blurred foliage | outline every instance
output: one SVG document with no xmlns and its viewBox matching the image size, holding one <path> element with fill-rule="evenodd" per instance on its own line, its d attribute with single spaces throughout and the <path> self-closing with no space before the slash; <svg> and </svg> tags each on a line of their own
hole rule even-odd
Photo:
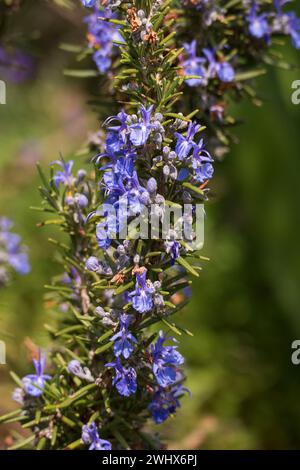
<svg viewBox="0 0 300 470">
<path fill-rule="evenodd" d="M 206 240 L 203 254 L 211 259 L 194 285 L 191 304 L 181 313 L 185 326 L 194 332 L 194 337 L 185 336 L 180 348 L 186 358 L 192 398 L 185 398 L 176 419 L 164 425 L 168 433 L 170 448 L 298 448 L 300 440 L 300 408 L 298 401 L 300 390 L 300 370 L 291 364 L 291 342 L 300 336 L 300 253 L 298 242 L 300 228 L 299 141 L 300 107 L 291 103 L 291 82 L 300 78 L 300 70 L 275 71 L 260 80 L 260 90 L 266 104 L 259 110 L 246 103 L 232 108 L 235 115 L 245 119 L 246 123 L 235 131 L 240 141 L 222 163 L 218 162 L 210 202 L 207 207 Z M 29 210 L 29 206 L 38 205 L 38 178 L 33 164 L 38 160 L 46 164 L 62 152 L 66 157 L 76 151 L 87 136 L 88 129 L 96 129 L 98 124 L 85 103 L 97 86 L 96 79 L 78 81 L 60 76 L 61 67 L 69 66 L 69 56 L 58 50 L 59 42 L 73 37 L 74 25 L 81 24 L 73 13 L 52 13 L 53 5 L 47 4 L 47 15 L 40 14 L 36 30 L 30 26 L 30 8 L 22 19 L 23 33 L 32 31 L 30 45 L 38 65 L 35 80 L 22 86 L 8 85 L 7 106 L 0 106 L 1 133 L 0 174 L 0 213 L 14 219 L 16 229 L 30 248 L 32 271 L 27 278 L 16 278 L 12 285 L 0 295 L 0 332 L 8 347 L 8 366 L 0 366 L 1 412 L 11 409 L 10 392 L 14 386 L 8 377 L 8 369 L 13 368 L 22 374 L 29 368 L 23 343 L 28 336 L 40 344 L 48 344 L 43 325 L 50 313 L 43 301 L 44 285 L 57 270 L 53 249 L 46 239 L 52 234 L 36 227 L 40 219 L 38 213 Z M 299 66 L 299 56 L 287 49 L 287 59 Z M 82 30 L 74 28 L 81 38 Z M 20 17 L 11 21 L 21 22 Z"/>
</svg>

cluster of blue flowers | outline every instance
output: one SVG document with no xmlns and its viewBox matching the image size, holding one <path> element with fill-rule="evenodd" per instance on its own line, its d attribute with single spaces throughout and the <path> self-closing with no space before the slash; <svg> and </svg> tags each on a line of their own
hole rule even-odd
<svg viewBox="0 0 300 470">
<path fill-rule="evenodd" d="M 269 3 L 252 0 L 246 0 L 244 3 L 245 11 L 239 18 L 241 23 L 244 22 L 246 30 L 251 37 L 259 40 L 263 39 L 268 47 L 271 43 L 271 39 L 273 35 L 289 35 L 295 48 L 300 50 L 300 20 L 293 11 L 286 12 L 282 9 L 285 4 L 290 2 L 290 0 L 274 0 L 273 5 Z M 220 82 L 229 83 L 235 81 L 234 59 L 228 45 L 226 51 L 204 47 L 197 53 L 197 41 L 194 40 L 190 43 L 184 43 L 186 56 L 182 61 L 182 65 L 186 75 L 197 76 L 186 81 L 189 86 L 207 86 L 209 80 L 217 78 Z M 202 12 L 207 28 L 210 28 L 213 23 L 218 20 L 222 22 L 222 17 L 225 23 L 224 11 L 217 1 L 195 2 L 185 2 L 185 3 L 198 9 Z M 238 57 L 242 58 L 243 53 L 236 50 Z M 213 31 L 207 33 L 213 36 Z M 238 13 L 241 15 L 242 9 Z"/>
<path fill-rule="evenodd" d="M 285 61 L 284 52 L 280 52 L 280 46 L 284 43 L 278 39 L 290 37 L 292 44 L 296 49 L 300 49 L 300 19 L 294 11 L 289 11 L 287 5 L 293 0 L 242 0 L 235 2 L 224 2 L 220 0 L 182 0 L 182 9 L 178 14 L 183 23 L 182 29 L 179 26 L 178 42 L 183 46 L 184 51 L 180 57 L 180 63 L 185 77 L 187 101 L 200 108 L 201 119 L 208 127 L 206 138 L 206 144 L 215 157 L 222 159 L 229 149 L 229 145 L 234 139 L 229 128 L 236 124 L 236 119 L 229 114 L 229 102 L 250 98 L 255 105 L 260 103 L 253 79 L 265 73 L 267 64 L 276 64 L 275 55 L 284 65 Z M 186 112 L 185 104 L 181 103 L 180 109 Z M 199 89 L 199 93 L 195 93 L 195 88 Z"/>
<path fill-rule="evenodd" d="M 153 105 L 146 108 L 142 105 L 137 115 L 129 115 L 122 110 L 118 115 L 109 118 L 104 122 L 107 128 L 106 151 L 98 157 L 96 161 L 103 175 L 101 183 L 106 198 L 105 202 L 115 208 L 115 215 L 111 214 L 97 224 L 96 235 L 100 248 L 108 249 L 112 242 L 112 234 L 120 233 L 122 229 L 122 221 L 126 218 L 136 216 L 152 204 L 159 206 L 163 209 L 165 197 L 157 192 L 158 182 L 151 174 L 148 179 L 141 180 L 136 169 L 136 164 L 143 159 L 148 148 L 154 148 L 156 154 L 149 158 L 148 163 L 154 170 L 162 167 L 162 176 L 165 183 L 174 182 L 178 184 L 182 195 L 182 182 L 203 183 L 213 177 L 213 158 L 204 147 L 204 143 L 201 137 L 197 143 L 194 139 L 196 134 L 201 130 L 201 125 L 191 121 L 186 129 L 187 123 L 178 119 L 173 126 L 178 130 L 173 135 L 175 146 L 174 151 L 168 146 L 162 146 L 166 131 L 162 123 L 162 114 L 153 112 Z M 133 299 L 139 312 L 151 307 L 150 297 L 145 297 L 145 281 L 142 275 L 137 278 L 136 294 Z M 171 241 L 166 245 L 174 260 L 179 256 L 179 244 L 175 241 Z M 148 300 L 149 304 L 141 305 L 140 299 Z"/>
<path fill-rule="evenodd" d="M 176 346 L 164 346 L 164 341 L 175 339 L 165 337 L 161 330 L 159 336 L 155 344 L 151 345 L 150 349 L 147 353 L 150 362 L 145 367 L 151 366 L 153 374 L 157 384 L 150 382 L 149 385 L 154 386 L 154 390 L 152 400 L 148 406 L 156 423 L 160 423 L 176 410 L 179 405 L 177 400 L 174 407 L 174 400 L 183 394 L 184 389 L 180 384 L 183 378 L 183 374 L 179 367 L 184 363 L 184 359 L 181 354 L 177 351 Z M 121 353 L 127 359 L 132 353 L 134 348 L 131 342 L 137 342 L 133 336 L 124 326 L 124 314 L 120 318 L 121 330 L 111 339 L 115 341 L 114 346 L 114 350 L 116 358 L 114 362 L 108 363 L 105 365 L 114 369 L 114 375 L 112 383 L 116 388 L 119 394 L 126 397 L 136 393 L 137 389 L 137 375 L 136 371 L 132 366 L 124 367 L 121 362 L 120 357 Z M 163 420 L 161 412 L 168 404 L 168 413 Z"/>
<path fill-rule="evenodd" d="M 205 48 L 202 49 L 203 56 L 197 56 L 197 43 L 195 39 L 190 43 L 185 43 L 184 46 L 188 57 L 181 63 L 186 75 L 199 76 L 195 78 L 187 79 L 186 81 L 189 86 L 206 86 L 209 80 L 217 78 L 222 82 L 227 83 L 234 81 L 235 76 L 235 72 L 231 64 L 224 58 L 223 53 L 221 58 L 217 61 L 217 55 L 215 51 L 211 49 Z"/>
<path fill-rule="evenodd" d="M 21 240 L 20 236 L 12 232 L 11 231 L 13 224 L 9 219 L 2 217 L 0 220 L 0 286 L 6 284 L 9 280 L 11 269 L 19 274 L 24 275 L 29 274 L 30 267 L 25 247 L 21 245 Z"/>
<path fill-rule="evenodd" d="M 274 0 L 273 7 L 270 11 L 269 7 L 264 8 L 265 5 L 258 1 L 249 2 L 249 13 L 246 17 L 248 24 L 250 34 L 257 39 L 263 39 L 268 43 L 269 43 L 273 34 L 282 34 L 290 36 L 293 45 L 296 49 L 300 49 L 300 18 L 298 18 L 294 11 L 285 12 L 283 8 L 285 4 L 290 3 L 291 0 Z"/>
<path fill-rule="evenodd" d="M 98 8 L 95 1 L 93 2 L 83 2 L 84 6 L 89 7 L 94 7 L 94 12 L 84 19 L 88 26 L 88 32 L 87 36 L 89 47 L 93 49 L 93 59 L 100 73 L 107 73 L 111 67 L 113 58 L 117 53 L 117 47 L 115 43 L 122 41 L 122 38 L 118 31 L 118 26 L 103 19 L 107 19 L 116 18 L 116 15 L 108 8 Z"/>
<path fill-rule="evenodd" d="M 110 216 L 104 222 L 102 213 L 96 227 L 96 237 L 100 250 L 99 256 L 90 256 L 85 261 L 85 270 L 110 283 L 119 282 L 132 284 L 119 295 L 114 296 L 111 289 L 103 290 L 102 304 L 94 308 L 95 317 L 106 328 L 114 328 L 111 337 L 113 359 L 109 351 L 103 356 L 104 366 L 117 393 L 124 399 L 141 392 L 146 393 L 149 413 L 157 424 L 161 423 L 179 408 L 179 399 L 186 391 L 181 384 L 184 378 L 181 368 L 185 360 L 174 345 L 165 345 L 166 341 L 174 340 L 165 336 L 161 330 L 155 343 L 145 343 L 145 338 L 136 325 L 154 314 L 163 313 L 166 307 L 159 277 L 150 275 L 143 258 L 137 254 L 131 240 L 112 238 L 110 231 L 120 223 Z M 135 115 L 122 112 L 105 120 L 107 133 L 105 151 L 94 160 L 101 175 L 99 184 L 104 204 L 109 204 L 128 217 L 133 218 L 152 203 L 156 203 L 160 211 L 164 211 L 169 188 L 175 188 L 180 203 L 183 198 L 183 190 L 188 201 L 192 202 L 192 196 L 183 187 L 183 182 L 201 184 L 211 178 L 213 173 L 212 157 L 204 148 L 203 139 L 196 139 L 196 135 L 203 129 L 199 124 L 178 118 L 172 119 L 166 127 L 163 122 L 163 116 L 155 111 L 153 106 L 141 106 Z M 53 174 L 53 182 L 58 191 L 63 186 L 62 199 L 72 215 L 82 213 L 83 225 L 94 216 L 99 216 L 98 210 L 89 215 L 85 213 L 86 204 L 79 198 L 85 198 L 89 202 L 85 184 L 85 172 L 73 173 L 73 162 L 55 161 L 62 168 Z M 23 382 L 25 396 L 35 398 L 41 393 L 48 379 L 41 364 L 35 375 L 24 377 Z M 88 383 L 97 383 L 97 366 L 83 364 L 73 358 L 68 365 L 68 373 Z M 82 440 L 92 450 L 110 449 L 110 442 L 100 439 L 96 424 L 92 422 L 82 427 Z M 171 267 L 183 253 L 184 247 L 176 240 L 171 237 L 165 241 L 161 240 L 161 255 Z M 62 282 L 72 288 L 71 299 L 80 305 L 83 286 L 82 275 L 73 266 L 71 271 L 65 274 Z M 141 174 L 138 166 L 143 163 L 146 170 Z M 122 200 L 126 200 L 126 206 L 122 206 Z M 113 263 L 107 261 L 111 255 Z M 168 145 L 164 144 L 168 135 Z M 19 398 L 20 391 L 14 395 Z M 133 270 L 127 269 L 133 265 Z"/>
<path fill-rule="evenodd" d="M 269 42 L 273 34 L 282 34 L 291 36 L 293 47 L 300 48 L 300 26 L 299 19 L 294 11 L 285 11 L 284 6 L 294 0 L 273 0 L 269 1 L 259 0 L 243 0 L 242 5 L 237 5 L 240 9 L 240 13 L 246 12 L 244 17 L 248 24 L 248 30 L 250 35 L 258 39 L 264 39 Z M 224 13 L 224 9 L 218 0 L 183 0 L 183 5 L 195 8 L 200 11 L 205 15 L 205 19 L 208 27 L 214 20 L 222 18 Z"/>
<path fill-rule="evenodd" d="M 156 201 L 163 212 L 169 183 L 182 191 L 182 182 L 187 181 L 198 184 L 208 181 L 213 175 L 212 157 L 204 148 L 203 139 L 194 140 L 202 126 L 194 122 L 187 122 L 178 118 L 172 121 L 171 127 L 167 128 L 163 125 L 163 119 L 161 113 L 156 113 L 153 106 L 146 107 L 141 106 L 137 113 L 129 115 L 123 111 L 105 121 L 107 132 L 105 151 L 95 159 L 101 173 L 100 186 L 106 204 L 110 204 L 120 211 L 122 200 L 126 199 L 126 206 L 122 206 L 122 215 L 130 218 L 141 212 L 144 207 Z M 115 299 L 110 296 L 109 305 L 96 307 L 96 312 L 105 326 L 113 326 L 115 332 L 111 338 L 115 359 L 104 364 L 112 373 L 112 384 L 121 396 L 126 397 L 136 394 L 138 387 L 138 373 L 136 365 L 141 372 L 141 379 L 152 391 L 152 397 L 148 409 L 156 423 L 161 423 L 179 407 L 179 398 L 185 391 L 182 386 L 183 374 L 180 368 L 185 361 L 174 345 L 164 345 L 168 339 L 161 331 L 156 342 L 147 349 L 141 359 L 139 349 L 141 338 L 140 334 L 135 335 L 135 322 L 164 308 L 164 298 L 160 292 L 161 284 L 160 279 L 152 280 L 148 277 L 148 271 L 139 255 L 133 252 L 130 240 L 112 240 L 111 233 L 121 221 L 111 216 L 98 222 L 96 228 L 96 236 L 101 250 L 113 250 L 117 270 L 112 269 L 96 256 L 89 257 L 86 262 L 86 270 L 113 279 L 133 262 L 135 266 L 131 274 L 136 286 L 133 290 L 129 289 Z M 172 265 L 181 255 L 182 248 L 178 240 L 170 239 L 165 242 L 165 249 Z M 91 377 L 91 372 L 72 360 L 68 367 L 71 373 L 87 380 Z M 148 169 L 143 177 L 139 177 L 137 169 L 141 161 L 147 164 Z M 164 147 L 163 143 L 167 134 L 172 136 L 172 144 Z M 131 313 L 124 313 L 124 305 L 131 306 Z M 158 193 L 158 187 L 165 185 L 163 194 Z M 152 370 L 152 376 L 145 375 L 148 370 Z M 182 201 L 182 194 L 178 194 L 178 201 Z"/>
<path fill-rule="evenodd" d="M 246 10 L 246 26 L 251 37 L 258 39 L 264 39 L 266 44 L 270 45 L 272 35 L 279 34 L 290 35 L 293 45 L 296 49 L 300 49 L 300 19 L 296 16 L 295 12 L 283 12 L 283 6 L 291 0 L 274 0 L 273 8 L 263 2 L 249 0 L 245 2 Z M 200 55 L 197 55 L 197 41 L 195 39 L 190 43 L 185 43 L 184 46 L 186 54 L 186 58 L 181 62 L 186 75 L 193 75 L 200 78 L 191 78 L 186 81 L 189 86 L 207 86 L 209 79 L 218 78 L 222 83 L 233 82 L 235 78 L 235 73 L 233 65 L 234 58 L 228 49 L 225 54 L 224 52 L 203 47 Z M 208 3 L 199 2 L 199 6 L 203 11 L 208 7 Z M 215 17 L 220 18 L 219 6 L 215 6 Z M 225 57 L 230 56 L 230 61 Z M 211 18 L 214 16 L 210 13 Z"/>
</svg>

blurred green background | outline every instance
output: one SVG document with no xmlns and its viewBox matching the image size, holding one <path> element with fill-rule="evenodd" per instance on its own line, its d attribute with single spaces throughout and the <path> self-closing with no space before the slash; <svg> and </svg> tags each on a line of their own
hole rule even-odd
<svg viewBox="0 0 300 470">
<path fill-rule="evenodd" d="M 299 153 L 300 107 L 291 103 L 291 82 L 300 78 L 300 71 L 272 71 L 258 82 L 260 94 L 265 100 L 263 108 L 253 108 L 249 102 L 236 106 L 232 112 L 245 120 L 245 124 L 234 130 L 240 141 L 222 163 L 217 164 L 210 202 L 207 206 L 206 239 L 203 254 L 210 258 L 199 279 L 194 284 L 191 304 L 179 317 L 179 322 L 194 332 L 194 337 L 182 337 L 181 351 L 186 356 L 188 383 L 193 398 L 185 398 L 176 418 L 156 429 L 166 434 L 170 448 L 185 449 L 300 448 L 300 367 L 291 364 L 291 342 L 300 338 L 300 249 L 298 243 L 300 232 L 300 157 Z M 91 90 L 97 89 L 97 80 L 81 81 L 61 76 L 62 67 L 70 64 L 70 57 L 58 50 L 59 42 L 83 38 L 77 17 L 48 5 L 33 29 L 29 20 L 31 9 L 13 19 L 30 42 L 37 64 L 36 77 L 23 86 L 8 85 L 7 104 L 0 107 L 0 214 L 13 218 L 16 230 L 29 247 L 32 270 L 30 276 L 16 278 L 10 287 L 0 292 L 0 338 L 7 342 L 8 364 L 0 367 L 0 414 L 15 407 L 10 397 L 13 386 L 7 372 L 12 368 L 23 375 L 29 368 L 23 341 L 27 336 L 40 344 L 46 344 L 47 337 L 42 327 L 49 315 L 43 301 L 44 285 L 57 270 L 53 249 L 47 240 L 52 232 L 48 229 L 36 228 L 41 216 L 28 208 L 39 204 L 38 183 L 34 162 L 39 160 L 46 166 L 48 162 L 58 158 L 60 152 L 67 158 L 80 147 L 87 137 L 89 130 L 97 130 L 99 123 L 87 104 Z M 287 47 L 286 58 L 299 66 L 299 55 Z M 0 434 L 3 444 L 5 433 L 3 429 Z M 75 158 L 82 165 L 82 157 Z"/>
</svg>

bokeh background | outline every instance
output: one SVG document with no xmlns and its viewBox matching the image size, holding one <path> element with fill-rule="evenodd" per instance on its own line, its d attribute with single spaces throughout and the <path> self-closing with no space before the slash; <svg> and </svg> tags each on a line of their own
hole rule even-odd
<svg viewBox="0 0 300 470">
<path fill-rule="evenodd" d="M 217 164 L 210 200 L 207 206 L 206 239 L 203 254 L 210 258 L 201 275 L 194 283 L 191 304 L 179 316 L 179 322 L 194 332 L 194 337 L 182 337 L 181 350 L 186 357 L 188 382 L 193 397 L 184 399 L 176 418 L 155 429 L 165 435 L 170 448 L 185 449 L 267 449 L 300 448 L 300 368 L 291 363 L 291 342 L 300 338 L 300 156 L 299 151 L 300 107 L 291 103 L 291 83 L 300 77 L 300 69 L 272 70 L 257 82 L 260 94 L 265 100 L 263 108 L 254 108 L 249 102 L 233 106 L 233 113 L 246 122 L 234 131 L 240 142 L 234 146 L 223 162 Z M 10 18 L 6 34 L 31 54 L 35 62 L 35 70 L 31 79 L 23 84 L 7 84 L 7 105 L 0 105 L 0 214 L 13 218 L 16 230 L 28 246 L 32 270 L 29 276 L 16 278 L 10 287 L 0 292 L 0 336 L 7 344 L 7 366 L 0 366 L 0 414 L 12 410 L 15 405 L 9 397 L 14 386 L 8 374 L 11 368 L 23 376 L 30 368 L 23 340 L 30 338 L 38 344 L 47 345 L 47 336 L 43 329 L 49 315 L 44 286 L 58 269 L 53 248 L 48 242 L 53 230 L 36 227 L 42 216 L 28 208 L 39 204 L 38 181 L 34 163 L 39 160 L 45 167 L 61 153 L 66 158 L 72 156 L 81 167 L 85 162 L 78 151 L 92 131 L 100 126 L 87 101 L 100 85 L 96 79 L 76 79 L 64 76 L 61 71 L 67 67 L 74 67 L 74 59 L 58 47 L 62 42 L 81 42 L 85 32 L 78 14 L 56 7 L 50 2 L 28 2 L 28 6 Z M 300 67 L 299 54 L 286 47 L 285 59 Z M 0 431 L 0 445 L 4 446 L 8 430 L 3 426 Z"/>
</svg>

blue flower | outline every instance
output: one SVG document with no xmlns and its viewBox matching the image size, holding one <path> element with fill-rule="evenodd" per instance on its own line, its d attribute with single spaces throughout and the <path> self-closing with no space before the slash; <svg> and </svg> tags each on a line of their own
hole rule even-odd
<svg viewBox="0 0 300 470">
<path fill-rule="evenodd" d="M 121 41 L 122 39 L 118 31 L 118 26 L 107 21 L 99 19 L 100 16 L 104 18 L 116 18 L 116 15 L 112 13 L 109 8 L 102 9 L 95 8 L 94 13 L 86 18 L 86 22 L 88 25 L 88 38 L 90 47 L 94 48 L 95 50 L 93 57 L 98 69 L 102 73 L 106 73 L 111 66 L 113 57 L 117 49 L 114 44 L 114 41 Z M 94 4 L 89 6 L 94 6 L 96 2 Z"/>
<path fill-rule="evenodd" d="M 164 422 L 170 415 L 175 413 L 180 406 L 179 397 L 181 397 L 184 393 L 189 391 L 181 385 L 176 385 L 169 390 L 166 390 L 160 387 L 156 390 L 154 394 L 151 402 L 148 407 L 153 419 L 156 424 L 160 424 Z"/>
<path fill-rule="evenodd" d="M 215 54 L 213 50 L 204 47 L 203 52 L 208 62 L 208 77 L 213 78 L 218 77 L 221 81 L 226 82 L 232 82 L 235 77 L 235 73 L 233 67 L 227 61 L 223 60 L 222 62 L 218 62 L 215 57 Z"/>
<path fill-rule="evenodd" d="M 82 430 L 82 440 L 85 444 L 90 445 L 88 450 L 103 450 L 108 451 L 112 449 L 112 446 L 110 442 L 106 440 L 100 439 L 95 421 L 91 423 L 86 425 L 83 425 Z"/>
<path fill-rule="evenodd" d="M 175 132 L 174 135 L 177 139 L 175 150 L 180 160 L 181 160 L 187 157 L 192 148 L 193 148 L 197 145 L 196 144 L 193 140 L 194 137 L 196 133 L 197 133 L 201 126 L 194 122 L 189 123 L 189 124 L 186 136 L 183 136 L 182 134 Z"/>
<path fill-rule="evenodd" d="M 293 46 L 297 49 L 300 49 L 300 19 L 296 16 L 295 12 L 291 12 L 283 13 L 282 7 L 290 0 L 274 0 L 274 3 L 276 11 L 276 15 L 275 19 L 276 19 L 284 34 L 289 34 L 291 37 Z"/>
<path fill-rule="evenodd" d="M 149 311 L 153 308 L 153 296 L 155 289 L 150 281 L 146 279 L 147 268 L 140 268 L 136 273 L 136 283 L 135 290 L 129 294 L 129 297 L 132 297 L 133 308 L 140 313 L 145 313 Z"/>
<path fill-rule="evenodd" d="M 121 151 L 122 148 L 124 144 L 124 142 L 122 138 L 122 134 L 121 134 L 117 131 L 113 130 L 109 130 L 107 133 L 106 142 L 106 148 L 109 154 L 116 154 Z"/>
<path fill-rule="evenodd" d="M 62 184 L 69 187 L 74 185 L 75 181 L 75 178 L 72 173 L 72 170 L 74 162 L 71 160 L 67 162 L 66 162 L 58 160 L 57 161 L 53 161 L 52 164 L 56 164 L 62 167 L 64 171 L 57 171 L 54 175 L 53 179 L 56 186 L 57 188 L 61 184 Z"/>
<path fill-rule="evenodd" d="M 123 355 L 124 359 L 128 359 L 132 353 L 134 349 L 133 343 L 137 343 L 136 338 L 128 331 L 128 327 L 131 321 L 131 317 L 125 313 L 120 316 L 120 331 L 113 335 L 111 339 L 114 343 L 114 352 L 116 357 Z"/>
<path fill-rule="evenodd" d="M 5 217 L 0 217 L 0 231 L 6 232 L 10 231 L 13 226 L 13 224 L 11 220 Z"/>
<path fill-rule="evenodd" d="M 137 147 L 144 145 L 147 141 L 151 131 L 154 127 L 154 124 L 151 124 L 151 115 L 153 108 L 153 104 L 147 109 L 142 104 L 140 111 L 140 117 L 141 115 L 140 121 L 129 126 L 130 132 L 130 140 L 133 145 Z"/>
<path fill-rule="evenodd" d="M 94 256 L 90 256 L 86 262 L 85 266 L 87 270 L 94 272 L 101 272 L 101 264 L 98 259 Z"/>
<path fill-rule="evenodd" d="M 126 143 L 127 136 L 129 132 L 128 123 L 127 125 L 128 116 L 123 110 L 115 116 L 109 117 L 103 124 L 107 126 L 108 130 L 106 141 L 106 148 L 109 155 L 119 152 L 123 148 Z M 110 125 L 115 121 L 119 121 L 120 124 L 112 126 Z"/>
<path fill-rule="evenodd" d="M 211 163 L 205 162 L 207 163 L 202 162 L 204 163 L 200 163 L 195 169 L 194 175 L 197 181 L 198 181 L 201 183 L 202 183 L 207 180 L 212 178 L 214 171 L 214 169 Z"/>
<path fill-rule="evenodd" d="M 190 43 L 185 43 L 183 44 L 188 55 L 187 59 L 183 61 L 182 65 L 186 75 L 196 75 L 202 78 L 187 79 L 186 82 L 188 85 L 192 87 L 201 85 L 205 82 L 205 78 L 206 72 L 203 66 L 205 59 L 200 57 L 197 57 L 196 52 L 196 48 L 197 44 L 195 39 Z"/>
<path fill-rule="evenodd" d="M 26 393 L 31 396 L 36 397 L 42 395 L 45 386 L 45 382 L 51 378 L 49 375 L 44 375 L 44 370 L 46 366 L 46 359 L 45 355 L 39 352 L 39 358 L 33 360 L 34 366 L 35 366 L 36 374 L 26 375 L 22 380 L 23 386 Z"/>
<path fill-rule="evenodd" d="M 230 63 L 225 61 L 218 64 L 218 76 L 222 82 L 231 82 L 233 81 L 235 77 L 235 73 L 233 67 L 229 64 Z"/>
<path fill-rule="evenodd" d="M 178 241 L 174 240 L 169 241 L 169 240 L 165 242 L 166 253 L 170 254 L 171 258 L 173 261 L 177 259 L 180 255 L 180 245 Z"/>
<path fill-rule="evenodd" d="M 21 244 L 21 240 L 20 236 L 14 233 L 10 232 L 10 230 L 13 225 L 9 219 L 5 218 L 0 218 L 0 247 L 2 248 L 1 253 L 3 259 L 1 261 L 6 263 L 18 273 L 22 275 L 27 275 L 30 271 L 30 265 L 28 260 L 28 256 Z"/>
<path fill-rule="evenodd" d="M 65 203 L 69 206 L 73 208 L 76 206 L 80 213 L 80 209 L 83 209 L 87 207 L 89 202 L 87 197 L 84 194 L 76 193 L 74 197 L 70 195 L 66 196 L 65 199 Z"/>
<path fill-rule="evenodd" d="M 123 111 L 117 115 L 108 118 L 104 123 L 109 131 L 107 136 L 106 145 L 107 152 L 110 154 L 118 153 L 126 148 L 127 152 L 132 153 L 132 146 L 139 147 L 145 145 L 150 135 L 152 129 L 156 130 L 157 132 L 162 130 L 161 126 L 159 122 L 153 122 L 152 124 L 151 116 L 153 109 L 153 104 L 147 108 L 142 105 L 139 111 L 139 115 L 132 118 Z M 120 124 L 111 126 L 114 121 L 119 121 Z"/>
<path fill-rule="evenodd" d="M 26 81 L 32 78 L 34 74 L 34 63 L 32 57 L 28 54 L 21 50 L 11 47 L 5 48 L 0 46 L 0 75 L 3 80 L 18 84 Z"/>
<path fill-rule="evenodd" d="M 111 58 L 107 55 L 107 52 L 103 49 L 104 50 L 100 49 L 93 54 L 93 58 L 97 66 L 98 70 L 102 73 L 106 73 L 109 69 L 111 66 L 112 62 Z"/>
<path fill-rule="evenodd" d="M 163 345 L 166 340 L 171 340 L 176 341 L 172 338 L 166 338 L 161 330 L 159 333 L 159 337 L 155 345 L 151 345 L 151 354 L 153 362 L 153 367 L 152 367 L 154 375 L 159 385 L 164 388 L 174 384 L 178 380 L 177 367 L 184 363 L 184 359 L 181 354 L 176 350 L 177 346 L 165 346 Z"/>
<path fill-rule="evenodd" d="M 206 180 L 212 178 L 214 171 L 212 164 L 213 160 L 210 154 L 204 147 L 204 142 L 201 138 L 199 142 L 194 148 L 192 159 L 192 167 L 194 171 L 194 176 L 196 180 L 202 183 Z"/>
<path fill-rule="evenodd" d="M 106 250 L 111 244 L 111 241 L 117 237 L 118 221 L 116 215 L 106 214 L 104 220 L 100 222 L 96 225 L 96 237 L 99 247 Z"/>
<path fill-rule="evenodd" d="M 136 392 L 137 388 L 137 375 L 134 367 L 124 368 L 121 363 L 118 356 L 115 362 L 108 363 L 104 366 L 109 367 L 113 367 L 115 370 L 115 375 L 111 384 L 115 385 L 120 395 L 128 397 Z"/>
<path fill-rule="evenodd" d="M 101 214 L 99 210 L 97 215 L 101 215 L 102 219 L 97 225 L 96 232 L 98 242 L 100 247 L 106 249 L 111 245 L 111 239 L 117 238 L 121 233 L 122 228 L 126 227 L 128 217 L 135 216 L 141 213 L 145 205 L 150 199 L 148 191 L 140 185 L 134 165 L 135 153 L 124 149 L 122 152 L 123 156 L 116 157 L 116 154 L 103 154 L 99 156 L 97 161 L 99 162 L 105 157 L 109 157 L 112 161 L 99 168 L 104 171 L 101 184 L 104 188 L 106 197 L 105 203 L 101 208 Z"/>
<path fill-rule="evenodd" d="M 177 180 L 181 182 L 185 180 L 189 177 L 190 173 L 189 169 L 183 167 L 183 169 L 182 167 L 178 173 Z"/>
<path fill-rule="evenodd" d="M 28 256 L 27 253 L 11 253 L 9 256 L 8 261 L 10 265 L 18 274 L 25 275 L 29 273 L 31 269 L 31 267 L 28 260 Z"/>
<path fill-rule="evenodd" d="M 266 37 L 266 38 L 270 35 L 271 29 L 268 23 L 267 19 L 268 15 L 265 13 L 258 15 L 257 14 L 257 4 L 253 3 L 249 13 L 246 18 L 249 24 L 249 31 L 252 36 L 257 38 L 260 39 Z"/>
</svg>

